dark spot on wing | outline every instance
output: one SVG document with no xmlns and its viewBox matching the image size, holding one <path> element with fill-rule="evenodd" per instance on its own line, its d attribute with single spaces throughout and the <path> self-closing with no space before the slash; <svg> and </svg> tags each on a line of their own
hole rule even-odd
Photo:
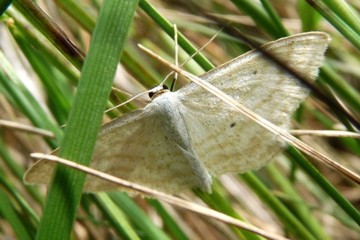
<svg viewBox="0 0 360 240">
<path fill-rule="evenodd" d="M 257 70 L 255 70 L 254 72 L 253 70 L 253 75 L 256 75 L 257 74 Z"/>
<path fill-rule="evenodd" d="M 232 128 L 237 124 L 234 122 L 230 124 L 231 129 Z"/>
</svg>

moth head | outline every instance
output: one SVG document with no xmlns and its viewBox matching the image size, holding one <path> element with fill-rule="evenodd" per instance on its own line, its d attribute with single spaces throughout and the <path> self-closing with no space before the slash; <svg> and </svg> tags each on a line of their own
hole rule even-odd
<svg viewBox="0 0 360 240">
<path fill-rule="evenodd" d="M 151 99 L 152 100 L 166 92 L 169 92 L 169 90 L 167 86 L 165 85 L 161 85 L 163 86 L 158 86 L 152 89 L 148 94 Z"/>
</svg>

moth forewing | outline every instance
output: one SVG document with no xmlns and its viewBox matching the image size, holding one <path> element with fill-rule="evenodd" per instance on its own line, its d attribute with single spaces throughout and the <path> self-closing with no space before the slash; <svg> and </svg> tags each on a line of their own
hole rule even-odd
<svg viewBox="0 0 360 240">
<path fill-rule="evenodd" d="M 297 73 L 311 82 L 315 80 L 324 59 L 324 53 L 330 40 L 327 34 L 316 32 L 296 35 L 269 43 L 261 47 L 262 51 L 256 50 L 251 51 L 212 70 L 199 77 L 201 82 L 211 87 L 195 84 L 191 84 L 179 90 L 180 97 L 189 114 L 188 128 L 197 137 L 193 137 L 193 144 L 198 151 L 199 156 L 209 168 L 211 173 L 217 176 L 227 172 L 243 172 L 259 168 L 267 163 L 285 146 L 279 142 L 279 131 L 288 130 L 292 115 L 309 93 L 308 89 L 294 76 L 264 56 L 261 52 L 266 51 L 268 55 L 287 63 L 287 67 L 293 69 Z M 270 132 L 260 125 L 264 122 L 269 123 L 276 127 Z M 243 110 L 247 107 L 245 116 L 235 109 L 240 106 Z M 211 131 L 200 130 L 202 125 Z M 192 81 L 194 76 L 188 76 Z M 253 120 L 248 119 L 250 114 Z"/>
</svg>

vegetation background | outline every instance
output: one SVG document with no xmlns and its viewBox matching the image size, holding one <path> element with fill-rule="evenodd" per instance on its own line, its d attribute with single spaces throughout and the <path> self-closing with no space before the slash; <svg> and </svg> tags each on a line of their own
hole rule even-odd
<svg viewBox="0 0 360 240">
<path fill-rule="evenodd" d="M 316 30 L 327 32 L 332 38 L 326 61 L 316 85 L 330 99 L 341 103 L 353 118 L 314 96 L 310 97 L 294 117 L 294 126 L 298 129 L 345 129 L 355 132 L 360 111 L 359 80 L 360 21 L 358 1 L 327 0 L 289 1 L 214 0 L 180 1 L 169 0 L 77 1 L 70 0 L 40 1 L 20 0 L 11 1 L 0 0 L 0 166 L 0 239 L 11 239 L 87 239 L 262 239 L 257 235 L 222 223 L 214 219 L 171 206 L 155 199 L 132 197 L 123 192 L 92 194 L 82 194 L 83 174 L 60 167 L 54 182 L 47 192 L 45 187 L 25 185 L 22 180 L 24 172 L 32 163 L 29 154 L 33 152 L 48 152 L 62 144 L 61 156 L 86 164 L 89 160 L 100 123 L 144 105 L 144 101 L 136 101 L 103 116 L 104 106 L 111 107 L 124 101 L 128 96 L 114 89 L 108 94 L 117 68 L 113 87 L 135 94 L 157 85 L 170 70 L 138 50 L 136 43 L 141 43 L 172 62 L 174 57 L 173 24 L 177 24 L 179 31 L 180 63 L 205 43 L 228 21 L 249 39 L 262 43 L 300 32 Z M 261 170 L 240 175 L 225 176 L 216 181 L 213 194 L 189 192 L 182 196 L 189 200 L 250 223 L 270 233 L 274 233 L 294 239 L 360 239 L 359 222 L 360 191 L 358 186 L 336 171 L 303 156 L 293 148 L 288 148 L 284 155 Z M 198 75 L 249 50 L 241 39 L 224 30 L 198 55 L 183 68 Z M 352 171 L 360 173 L 359 157 L 360 153 L 359 140 L 347 138 L 300 137 L 305 141 Z M 9 127 L 9 122 L 32 126 L 51 131 L 55 137 L 51 138 Z M 63 193 L 63 175 L 72 182 L 71 191 Z M 122 51 L 120 64 L 117 69 L 118 59 Z M 181 78 L 180 86 L 188 81 Z"/>
</svg>

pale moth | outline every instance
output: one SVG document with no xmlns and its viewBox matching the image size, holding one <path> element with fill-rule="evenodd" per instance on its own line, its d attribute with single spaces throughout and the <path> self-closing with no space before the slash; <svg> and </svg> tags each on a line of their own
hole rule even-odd
<svg viewBox="0 0 360 240">
<path fill-rule="evenodd" d="M 92 161 L 90 167 L 120 178 L 161 191 L 174 194 L 190 188 L 199 188 L 207 192 L 211 191 L 212 177 L 216 177 L 228 172 L 239 173 L 257 169 L 267 164 L 286 146 L 281 139 L 238 112 L 193 82 L 174 92 L 162 89 L 155 93 L 151 102 L 144 108 L 124 115 L 104 125 L 99 133 Z M 293 76 L 265 57 L 258 50 L 252 50 L 206 73 L 199 77 L 205 80 L 264 118 L 284 129 L 289 129 L 292 115 L 309 93 L 308 89 Z M 330 40 L 327 34 L 319 32 L 309 32 L 284 38 L 265 44 L 262 48 L 271 55 L 287 63 L 288 67 L 293 69 L 309 80 L 314 81 L 324 60 L 324 53 Z M 25 182 L 33 184 L 49 184 L 55 163 L 41 160 L 25 173 Z M 84 192 L 94 192 L 115 190 L 116 186 L 93 176 L 88 176 L 85 185 Z"/>
</svg>

